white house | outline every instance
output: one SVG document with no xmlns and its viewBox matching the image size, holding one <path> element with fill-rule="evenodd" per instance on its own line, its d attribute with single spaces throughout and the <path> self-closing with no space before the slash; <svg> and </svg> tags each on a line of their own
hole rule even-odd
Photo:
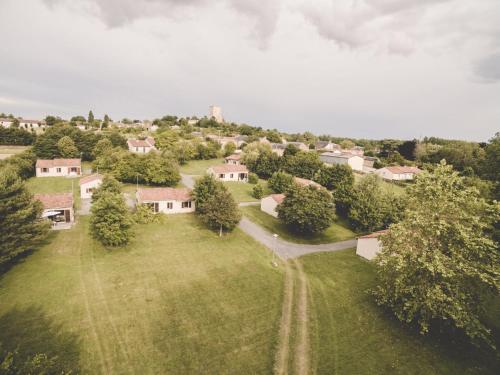
<svg viewBox="0 0 500 375">
<path fill-rule="evenodd" d="M 55 159 L 51 160 L 43 159 L 38 159 L 36 163 L 36 177 L 56 177 L 77 176 L 81 175 L 81 159 Z"/>
<path fill-rule="evenodd" d="M 329 141 L 317 141 L 315 144 L 315 149 L 317 150 L 321 150 L 330 151 L 339 150 L 340 152 L 341 148 L 340 145 L 333 143 Z"/>
<path fill-rule="evenodd" d="M 277 208 L 279 204 L 281 204 L 285 198 L 285 194 L 273 194 L 268 196 L 261 199 L 261 206 L 260 204 L 261 211 L 265 212 L 270 215 L 277 218 L 278 216 Z"/>
<path fill-rule="evenodd" d="M 10 127 L 13 123 L 14 120 L 10 118 L 0 118 L 0 126 L 2 126 L 6 128 Z"/>
<path fill-rule="evenodd" d="M 34 130 L 43 129 L 47 126 L 44 120 L 34 120 L 24 119 L 20 119 L 19 122 L 19 126 L 28 130 Z"/>
<path fill-rule="evenodd" d="M 155 143 L 154 138 L 150 137 L 147 137 L 147 138 L 143 140 L 135 139 L 129 139 L 127 142 L 128 148 L 130 152 L 139 153 L 143 153 L 143 154 L 147 153 L 156 149 L 155 147 Z"/>
<path fill-rule="evenodd" d="M 184 188 L 142 188 L 137 191 L 136 196 L 138 204 L 144 204 L 148 206 L 156 213 L 161 212 L 167 214 L 190 213 L 195 211 L 195 203 L 192 197 L 190 189 Z"/>
<path fill-rule="evenodd" d="M 376 232 L 364 236 L 358 237 L 357 242 L 356 254 L 369 260 L 371 260 L 381 251 L 382 245 L 378 237 L 388 232 L 387 230 L 383 230 Z"/>
<path fill-rule="evenodd" d="M 93 191 L 99 187 L 102 183 L 103 179 L 101 175 L 97 174 L 91 174 L 93 175 L 86 176 L 80 179 L 79 183 L 80 187 L 80 194 L 82 199 L 88 199 L 92 197 L 92 195 Z"/>
<path fill-rule="evenodd" d="M 42 218 L 46 218 L 52 222 L 52 229 L 68 229 L 74 221 L 73 194 L 69 192 L 68 193 L 46 194 L 35 194 L 33 199 L 39 200 L 43 206 Z"/>
<path fill-rule="evenodd" d="M 416 175 L 422 171 L 419 168 L 410 166 L 390 166 L 386 167 L 376 170 L 374 173 L 378 175 L 384 179 L 397 181 L 408 180 L 413 180 Z"/>
<path fill-rule="evenodd" d="M 358 171 L 363 171 L 363 167 L 364 159 L 360 156 L 349 153 L 324 152 L 320 156 L 320 160 L 327 164 L 346 164 L 350 166 L 353 170 Z"/>
<path fill-rule="evenodd" d="M 207 169 L 207 172 L 212 175 L 218 180 L 223 181 L 229 181 L 248 182 L 248 174 L 249 172 L 245 165 L 224 164 L 213 166 Z"/>
<path fill-rule="evenodd" d="M 227 164 L 240 165 L 241 163 L 241 154 L 233 154 L 226 157 L 225 158 L 225 163 Z"/>
<path fill-rule="evenodd" d="M 271 143 L 271 151 L 279 156 L 282 156 L 284 153 L 286 146 L 285 144 L 277 143 Z"/>
<path fill-rule="evenodd" d="M 287 144 L 288 145 L 292 145 L 298 148 L 299 150 L 304 151 L 309 151 L 309 147 L 304 143 L 302 142 L 286 142 L 285 148 Z"/>
</svg>

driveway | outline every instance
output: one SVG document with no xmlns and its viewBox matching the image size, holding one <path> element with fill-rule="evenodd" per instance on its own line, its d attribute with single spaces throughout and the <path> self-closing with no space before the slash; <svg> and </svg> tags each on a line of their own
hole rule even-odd
<svg viewBox="0 0 500 375">
<path fill-rule="evenodd" d="M 80 215 L 89 215 L 90 213 L 91 203 L 91 199 L 81 199 L 80 204 L 80 209 L 76 212 Z"/>
<path fill-rule="evenodd" d="M 195 180 L 196 176 L 184 174 L 181 174 L 181 181 L 183 184 L 185 186 L 190 189 L 192 189 L 194 188 Z"/>
<path fill-rule="evenodd" d="M 291 243 L 280 238 L 274 238 L 273 235 L 258 225 L 243 217 L 238 226 L 246 233 L 265 246 L 274 251 L 278 256 L 284 260 L 295 258 L 308 254 L 318 252 L 331 252 L 356 247 L 356 239 L 326 244 L 312 245 Z"/>
</svg>

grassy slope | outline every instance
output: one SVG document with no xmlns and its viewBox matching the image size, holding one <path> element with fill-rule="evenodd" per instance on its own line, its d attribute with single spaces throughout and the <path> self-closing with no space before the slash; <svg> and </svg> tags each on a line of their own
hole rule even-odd
<svg viewBox="0 0 500 375">
<path fill-rule="evenodd" d="M 180 166 L 180 172 L 185 174 L 196 175 L 201 175 L 205 174 L 206 170 L 213 165 L 222 164 L 224 161 L 223 157 L 218 159 L 200 160 L 194 160 L 190 161 L 186 164 Z"/>
<path fill-rule="evenodd" d="M 224 183 L 232 194 L 234 198 L 237 202 L 256 202 L 261 200 L 252 197 L 252 192 L 255 185 L 254 184 L 239 182 L 224 182 Z M 267 186 L 267 181 L 260 179 L 259 182 L 262 186 L 264 190 L 264 195 L 267 195 L 271 193 Z"/>
<path fill-rule="evenodd" d="M 400 195 L 404 193 L 405 189 L 404 187 L 391 182 L 380 179 L 382 189 L 390 193 L 392 193 L 396 195 Z M 358 182 L 364 177 L 363 175 L 355 174 L 354 173 L 355 179 L 355 181 Z"/>
<path fill-rule="evenodd" d="M 437 374 L 449 375 L 462 374 L 494 374 L 494 364 L 485 360 L 481 360 L 471 353 L 472 349 L 461 350 L 441 343 L 435 338 L 424 338 L 404 328 L 394 319 L 388 317 L 374 302 L 366 290 L 374 284 L 374 273 L 373 266 L 357 257 L 352 249 L 335 253 L 320 253 L 303 257 L 301 259 L 308 277 L 312 298 L 313 346 L 314 360 L 317 374 L 420 374 L 424 375 Z"/>
<path fill-rule="evenodd" d="M 261 211 L 259 206 L 248 206 L 246 207 L 241 207 L 243 214 L 253 221 L 272 233 L 276 233 L 283 239 L 291 242 L 313 244 L 327 243 L 341 241 L 355 237 L 356 235 L 345 223 L 339 220 L 332 225 L 321 234 L 309 238 L 299 235 L 297 235 L 289 231 L 286 226 L 277 219 Z"/>
<path fill-rule="evenodd" d="M 72 192 L 72 183 L 73 185 L 73 194 L 76 207 L 79 207 L 80 201 L 79 178 L 55 177 L 34 177 L 27 180 L 26 184 L 29 190 L 34 194 L 46 194 L 53 193 Z"/>
<path fill-rule="evenodd" d="M 271 267 L 268 252 L 237 229 L 233 234 L 221 238 L 200 226 L 193 215 L 176 215 L 167 218 L 165 224 L 151 224 L 138 227 L 133 243 L 126 248 L 107 251 L 88 236 L 88 219 L 82 218 L 73 229 L 52 234 L 52 242 L 0 277 L 0 332 L 7 349 L 18 346 L 40 352 L 54 350 L 62 361 L 77 367 L 78 357 L 84 373 L 271 373 L 281 310 L 283 274 Z"/>
</svg>

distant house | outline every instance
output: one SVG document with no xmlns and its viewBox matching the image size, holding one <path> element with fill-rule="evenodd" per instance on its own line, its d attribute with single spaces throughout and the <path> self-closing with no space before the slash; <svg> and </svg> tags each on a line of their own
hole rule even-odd
<svg viewBox="0 0 500 375">
<path fill-rule="evenodd" d="M 36 177 L 56 177 L 77 176 L 81 175 L 81 159 L 55 159 L 51 160 L 43 159 L 38 159 L 36 163 Z"/>
<path fill-rule="evenodd" d="M 82 199 L 88 199 L 92 197 L 93 191 L 99 187 L 102 183 L 103 178 L 101 175 L 97 174 L 91 174 L 93 175 L 86 176 L 80 179 L 79 183 L 80 187 L 80 194 Z"/>
<path fill-rule="evenodd" d="M 375 157 L 363 156 L 363 166 L 371 168 L 373 168 L 374 164 L 374 162 L 378 159 Z"/>
<path fill-rule="evenodd" d="M 69 192 L 68 193 L 44 194 L 35 194 L 33 199 L 39 200 L 43 206 L 42 218 L 46 218 L 51 221 L 53 229 L 66 229 L 70 227 L 70 224 L 74 222 L 73 194 Z"/>
<path fill-rule="evenodd" d="M 216 135 L 210 134 L 206 137 L 218 143 L 222 146 L 220 147 L 225 147 L 227 144 L 232 143 L 237 147 L 241 146 L 245 143 L 248 138 L 247 136 L 241 135 L 236 136 L 232 137 L 220 137 Z"/>
<path fill-rule="evenodd" d="M 309 148 L 305 143 L 301 142 L 286 142 L 285 148 L 288 145 L 292 145 L 299 149 L 299 150 L 304 151 L 309 151 Z"/>
<path fill-rule="evenodd" d="M 154 138 L 150 137 L 147 137 L 147 138 L 143 140 L 135 139 L 129 139 L 127 142 L 128 148 L 130 152 L 139 153 L 145 154 L 156 149 L 155 147 L 155 143 Z"/>
<path fill-rule="evenodd" d="M 166 214 L 189 213 L 195 211 L 195 203 L 192 197 L 191 190 L 186 188 L 171 188 L 146 188 L 138 189 L 136 196 L 138 204 L 144 204 L 148 206 L 156 213 L 160 212 Z"/>
<path fill-rule="evenodd" d="M 333 143 L 329 141 L 317 141 L 315 144 L 315 149 L 317 150 L 321 150 L 330 151 L 339 150 L 340 152 L 341 148 L 340 145 Z"/>
<path fill-rule="evenodd" d="M 285 144 L 277 143 L 271 143 L 271 151 L 279 156 L 282 156 L 284 153 L 286 146 Z"/>
<path fill-rule="evenodd" d="M 261 206 L 260 204 L 261 211 L 265 212 L 270 215 L 277 218 L 278 216 L 277 208 L 279 204 L 281 204 L 285 198 L 285 194 L 273 194 L 268 196 L 261 199 Z"/>
<path fill-rule="evenodd" d="M 387 230 L 383 230 L 381 231 L 375 232 L 368 235 L 358 237 L 357 242 L 356 254 L 369 260 L 371 260 L 381 251 L 382 247 L 379 237 L 387 232 Z"/>
<path fill-rule="evenodd" d="M 297 177 L 293 177 L 293 181 L 298 185 L 302 187 L 313 186 L 311 187 L 319 188 L 323 187 L 319 184 L 311 180 Z"/>
<path fill-rule="evenodd" d="M 342 153 L 346 153 L 354 155 L 361 156 L 361 158 L 364 154 L 364 148 L 360 146 L 354 146 L 353 148 L 349 149 L 341 149 Z"/>
<path fill-rule="evenodd" d="M 225 163 L 227 164 L 240 165 L 241 163 L 241 154 L 233 154 L 226 157 L 225 158 Z"/>
<path fill-rule="evenodd" d="M 320 160 L 327 164 L 346 164 L 350 166 L 353 170 L 358 171 L 362 171 L 363 167 L 364 159 L 360 156 L 347 153 L 325 152 L 320 155 Z"/>
<path fill-rule="evenodd" d="M 408 180 L 413 180 L 416 174 L 421 173 L 421 171 L 419 168 L 410 166 L 390 166 L 386 167 L 376 170 L 374 173 L 378 175 L 384 179 L 397 181 Z"/>
<path fill-rule="evenodd" d="M 19 127 L 28 130 L 33 130 L 42 129 L 46 128 L 46 124 L 44 120 L 34 120 L 24 119 L 20 119 L 19 122 Z"/>
<path fill-rule="evenodd" d="M 218 180 L 223 181 L 229 181 L 248 182 L 248 174 L 249 172 L 246 166 L 242 165 L 226 164 L 221 164 L 208 168 L 207 172 L 212 175 Z"/>
<path fill-rule="evenodd" d="M 8 128 L 13 124 L 14 120 L 15 119 L 7 118 L 0 118 L 0 126 L 7 128 Z"/>
</svg>

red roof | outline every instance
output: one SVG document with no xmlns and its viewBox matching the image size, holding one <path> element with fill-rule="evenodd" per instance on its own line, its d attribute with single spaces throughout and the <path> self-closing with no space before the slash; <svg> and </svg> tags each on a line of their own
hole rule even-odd
<svg viewBox="0 0 500 375">
<path fill-rule="evenodd" d="M 279 204 L 280 204 L 284 201 L 285 197 L 285 195 L 283 194 L 271 194 L 270 197 L 274 200 Z"/>
<path fill-rule="evenodd" d="M 44 194 L 35 194 L 34 197 L 35 199 L 40 201 L 43 205 L 44 209 L 68 208 L 73 206 L 73 197 L 72 193 L 68 192 L 68 193 Z"/>
<path fill-rule="evenodd" d="M 127 141 L 130 146 L 135 147 L 153 147 L 153 145 L 146 140 L 143 140 L 131 139 Z"/>
<path fill-rule="evenodd" d="M 294 177 L 294 182 L 299 185 L 304 187 L 306 186 L 321 187 L 321 185 L 311 180 L 297 177 Z"/>
<path fill-rule="evenodd" d="M 386 230 L 377 231 L 367 235 L 358 237 L 358 239 L 378 238 L 379 236 L 387 233 L 388 232 L 387 228 Z"/>
<path fill-rule="evenodd" d="M 210 167 L 215 173 L 233 173 L 231 172 L 237 173 L 241 172 L 242 173 L 248 173 L 248 170 L 246 166 L 242 165 L 224 164 L 220 164 L 222 165 L 218 165 Z"/>
<path fill-rule="evenodd" d="M 172 201 L 170 200 L 179 201 L 187 201 L 192 200 L 191 194 L 191 190 L 186 188 L 143 188 L 138 190 L 137 194 L 139 200 L 144 201 Z"/>
<path fill-rule="evenodd" d="M 83 185 L 84 184 L 89 183 L 96 180 L 102 180 L 103 176 L 98 174 L 91 174 L 93 175 L 86 176 L 80 179 L 79 184 L 79 185 Z"/>
<path fill-rule="evenodd" d="M 224 159 L 229 160 L 240 160 L 241 156 L 240 154 L 233 154 L 228 156 Z"/>
<path fill-rule="evenodd" d="M 38 159 L 36 163 L 36 168 L 43 168 L 64 167 L 81 167 L 81 160 L 79 159 L 55 159 L 51 160 L 45 159 Z"/>
<path fill-rule="evenodd" d="M 399 174 L 412 173 L 416 174 L 421 172 L 421 171 L 418 167 L 408 166 L 391 166 L 387 167 L 384 167 L 392 173 L 395 174 Z"/>
</svg>

